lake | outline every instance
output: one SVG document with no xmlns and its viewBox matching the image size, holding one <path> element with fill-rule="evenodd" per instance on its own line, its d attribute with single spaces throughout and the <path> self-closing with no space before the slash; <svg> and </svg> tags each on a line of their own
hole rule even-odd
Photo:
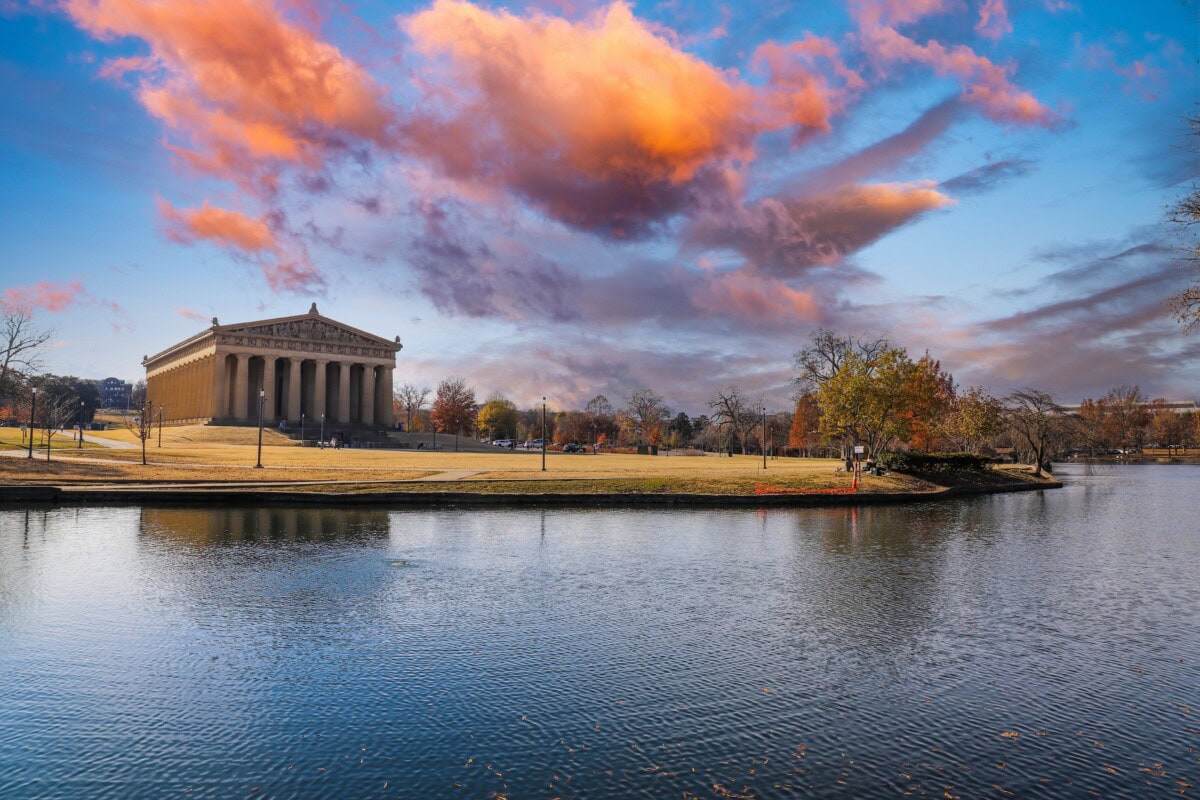
<svg viewBox="0 0 1200 800">
<path fill-rule="evenodd" d="M 1198 793 L 1200 753 L 1200 466 L 1059 466 L 1065 489 L 889 507 L 753 511 L 482 510 L 50 508 L 0 509 L 0 798 L 545 798 L 876 797 L 1180 797 Z"/>
</svg>

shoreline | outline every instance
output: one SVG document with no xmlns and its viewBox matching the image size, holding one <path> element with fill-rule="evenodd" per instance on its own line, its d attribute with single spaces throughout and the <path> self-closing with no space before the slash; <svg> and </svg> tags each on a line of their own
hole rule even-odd
<svg viewBox="0 0 1200 800">
<path fill-rule="evenodd" d="M 867 506 L 929 502 L 965 497 L 1062 488 L 1062 481 L 1051 479 L 1038 481 L 1022 480 L 997 484 L 956 486 L 921 492 L 862 492 L 854 494 L 766 494 L 762 495 L 670 493 L 506 493 L 456 492 L 379 492 L 371 493 L 212 489 L 196 490 L 137 487 L 129 489 L 103 488 L 95 489 L 84 486 L 14 485 L 0 487 L 0 508 L 21 504 L 68 506 L 93 505 L 116 506 L 140 505 L 169 506 L 244 506 L 249 505 L 288 506 L 385 506 L 399 508 L 495 507 L 530 508 L 809 508 Z"/>
</svg>

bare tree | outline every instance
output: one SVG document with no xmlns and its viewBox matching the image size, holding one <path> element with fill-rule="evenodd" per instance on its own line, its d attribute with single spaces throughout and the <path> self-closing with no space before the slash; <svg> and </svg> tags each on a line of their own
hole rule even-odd
<svg viewBox="0 0 1200 800">
<path fill-rule="evenodd" d="M 28 309 L 0 307 L 0 397 L 12 394 L 15 380 L 20 377 L 27 377 L 40 370 L 40 354 L 53 335 L 53 330 L 39 329 L 35 326 L 32 314 Z"/>
<path fill-rule="evenodd" d="M 147 465 L 146 444 L 153 434 L 154 422 L 152 403 L 147 402 L 140 406 L 136 413 L 126 415 L 121 418 L 122 427 L 130 432 L 141 441 L 142 465 Z"/>
<path fill-rule="evenodd" d="M 745 450 L 746 434 L 748 429 L 754 425 L 756 420 L 756 412 L 749 401 L 734 384 L 730 384 L 714 392 L 707 405 L 713 412 L 713 418 L 719 426 L 728 425 L 731 429 L 743 451 Z M 728 439 L 726 439 L 726 451 L 733 452 Z"/>
<path fill-rule="evenodd" d="M 606 431 L 612 424 L 614 409 L 611 403 L 605 395 L 600 394 L 588 401 L 585 407 L 585 412 L 590 423 L 593 443 L 597 442 L 602 429 Z"/>
<path fill-rule="evenodd" d="M 635 433 L 641 441 L 652 444 L 657 444 L 665 429 L 671 410 L 665 405 L 663 397 L 648 388 L 644 388 L 631 393 L 627 399 L 627 406 L 624 410 L 625 415 L 635 429 Z"/>
<path fill-rule="evenodd" d="M 794 364 L 800 373 L 792 382 L 798 385 L 802 393 L 815 391 L 838 371 L 849 354 L 858 354 L 866 364 L 873 362 L 876 356 L 890 347 L 888 339 L 882 336 L 869 337 L 844 335 L 828 329 L 820 328 L 812 334 L 809 346 L 795 353 Z"/>
<path fill-rule="evenodd" d="M 1179 262 L 1192 273 L 1192 283 L 1171 298 L 1171 306 L 1176 318 L 1182 325 L 1185 332 L 1190 332 L 1200 321 L 1200 234 L 1200 188 L 1194 182 L 1188 194 L 1168 210 L 1168 220 L 1175 225 L 1183 243 L 1180 249 Z M 1185 119 L 1189 132 L 1189 149 L 1200 150 L 1200 116 L 1193 114 Z"/>
<path fill-rule="evenodd" d="M 1027 387 L 1010 394 L 1006 399 L 1005 420 L 1015 443 L 1025 448 L 1030 455 L 1035 468 L 1035 475 L 1042 476 L 1042 471 L 1055 449 L 1062 443 L 1069 432 L 1072 420 L 1047 392 Z"/>
<path fill-rule="evenodd" d="M 61 394 L 47 393 L 37 403 L 37 418 L 45 432 L 46 460 L 50 462 L 53 436 L 79 417 L 80 407 L 80 401 L 78 397 L 72 394 L 65 393 Z"/>
<path fill-rule="evenodd" d="M 429 387 L 418 387 L 414 384 L 405 382 L 394 393 L 394 398 L 406 414 L 406 430 L 412 431 L 414 418 L 418 415 L 426 403 L 431 392 Z"/>
</svg>

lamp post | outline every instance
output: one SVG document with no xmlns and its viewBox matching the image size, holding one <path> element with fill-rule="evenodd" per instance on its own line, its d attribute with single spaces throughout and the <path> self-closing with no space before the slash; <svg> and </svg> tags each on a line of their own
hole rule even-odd
<svg viewBox="0 0 1200 800">
<path fill-rule="evenodd" d="M 162 430 L 163 424 L 164 406 L 160 403 L 158 410 L 158 436 L 157 447 L 161 449 L 162 443 Z"/>
<path fill-rule="evenodd" d="M 77 449 L 82 449 L 83 433 L 83 419 L 84 401 L 81 400 L 79 410 L 79 421 L 77 427 L 78 438 Z"/>
<path fill-rule="evenodd" d="M 325 417 L 325 413 L 322 413 L 320 417 L 320 442 L 324 442 L 324 433 Z"/>
<path fill-rule="evenodd" d="M 763 469 L 767 470 L 767 422 L 765 405 L 762 408 L 762 420 L 763 430 L 762 445 Z"/>
<path fill-rule="evenodd" d="M 542 397 L 543 402 L 542 425 L 541 429 L 542 461 L 541 471 L 546 471 L 546 397 Z"/>
<path fill-rule="evenodd" d="M 259 469 L 263 468 L 261 461 L 263 426 L 263 414 L 265 402 L 265 390 L 260 386 L 258 410 L 258 434 L 257 457 L 257 462 L 255 468 Z"/>
<path fill-rule="evenodd" d="M 31 393 L 31 406 L 29 428 L 28 459 L 33 459 L 33 448 L 34 426 L 36 403 L 37 388 L 32 386 Z"/>
<path fill-rule="evenodd" d="M 305 414 L 302 412 L 300 416 L 301 426 L 301 439 L 302 447 L 305 437 Z"/>
</svg>

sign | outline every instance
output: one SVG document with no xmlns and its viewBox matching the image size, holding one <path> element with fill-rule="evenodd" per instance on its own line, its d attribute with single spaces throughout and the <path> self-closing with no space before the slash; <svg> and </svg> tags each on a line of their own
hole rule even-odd
<svg viewBox="0 0 1200 800">
<path fill-rule="evenodd" d="M 865 451 L 865 446 L 861 445 L 856 445 L 854 448 L 854 452 L 857 454 L 863 454 Z"/>
</svg>

